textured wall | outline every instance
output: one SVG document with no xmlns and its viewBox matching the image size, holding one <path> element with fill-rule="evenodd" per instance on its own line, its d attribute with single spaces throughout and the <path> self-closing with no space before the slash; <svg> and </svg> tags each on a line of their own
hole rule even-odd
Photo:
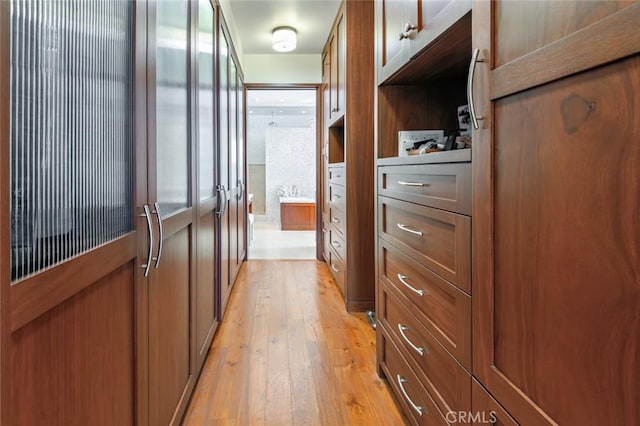
<svg viewBox="0 0 640 426">
<path fill-rule="evenodd" d="M 281 185 L 294 184 L 300 189 L 300 196 L 315 197 L 315 191 L 316 163 L 315 158 L 316 152 L 315 129 L 307 128 L 292 128 L 284 129 L 268 127 L 266 131 L 266 208 L 267 220 L 271 222 L 279 222 L 280 215 L 278 189 Z"/>
</svg>

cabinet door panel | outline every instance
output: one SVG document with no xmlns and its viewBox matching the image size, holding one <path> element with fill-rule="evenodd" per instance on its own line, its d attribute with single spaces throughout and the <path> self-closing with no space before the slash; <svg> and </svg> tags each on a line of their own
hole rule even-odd
<svg viewBox="0 0 640 426">
<path fill-rule="evenodd" d="M 376 54 L 376 62 L 378 74 L 377 79 L 378 84 L 384 81 L 402 66 L 409 58 L 409 43 L 408 39 L 401 39 L 400 35 L 404 29 L 406 23 L 416 23 L 417 11 L 417 0 L 381 0 L 376 2 L 376 45 L 377 49 Z"/>
<path fill-rule="evenodd" d="M 185 229 L 164 241 L 164 252 L 162 262 L 149 289 L 149 416 L 150 424 L 169 424 L 188 384 L 190 376 L 189 350 L 190 322 L 189 296 L 190 264 L 189 250 L 190 240 L 190 229 Z"/>
<path fill-rule="evenodd" d="M 640 419 L 638 382 L 640 339 L 638 271 L 639 200 L 640 184 L 636 173 L 640 165 L 640 145 L 636 143 L 640 124 L 637 108 L 640 85 L 640 56 L 496 101 L 495 106 L 494 174 L 494 253 L 491 289 L 481 287 L 477 306 L 480 322 L 493 322 L 492 326 L 483 329 L 474 341 L 482 345 L 482 355 L 474 365 L 484 384 L 522 423 L 555 421 L 560 424 L 634 424 Z M 614 125 L 622 116 L 626 125 Z M 487 305 L 485 297 L 491 297 L 491 305 Z"/>
<path fill-rule="evenodd" d="M 495 12 L 496 29 L 495 34 L 495 66 L 498 67 L 554 42 L 604 18 L 637 2 L 616 0 L 594 1 L 570 0 L 566 1 L 496 1 Z M 595 50 L 602 48 L 593 46 Z"/>
</svg>

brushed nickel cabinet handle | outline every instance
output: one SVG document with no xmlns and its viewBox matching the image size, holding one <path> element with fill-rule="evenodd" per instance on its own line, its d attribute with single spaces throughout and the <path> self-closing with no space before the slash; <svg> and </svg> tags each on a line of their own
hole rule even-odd
<svg viewBox="0 0 640 426">
<path fill-rule="evenodd" d="M 341 272 L 340 271 L 335 264 L 332 263 L 331 266 L 332 270 L 337 273 Z"/>
<path fill-rule="evenodd" d="M 418 415 L 422 416 L 424 411 L 423 407 L 417 406 L 411 399 L 406 392 L 403 385 L 407 380 L 407 379 L 398 374 L 396 376 L 397 382 L 403 395 L 405 398 L 409 403 L 413 410 L 417 412 L 419 414 Z"/>
<path fill-rule="evenodd" d="M 397 326 L 400 333 L 402 337 L 410 346 L 413 349 L 421 356 L 425 355 L 424 354 L 424 349 L 415 345 L 413 342 L 411 342 L 404 332 L 410 328 L 399 323 L 398 322 Z"/>
<path fill-rule="evenodd" d="M 327 229 L 326 228 L 322 228 L 322 232 L 325 233 L 327 232 Z"/>
<path fill-rule="evenodd" d="M 403 29 L 404 30 L 399 33 L 399 40 L 408 39 L 411 37 L 413 31 L 417 30 L 417 25 L 409 23 L 406 23 Z"/>
<path fill-rule="evenodd" d="M 418 182 L 413 182 L 401 181 L 396 182 L 400 185 L 404 186 L 421 187 L 426 187 L 430 186 L 430 184 Z"/>
<path fill-rule="evenodd" d="M 152 226 L 151 221 L 151 213 L 149 207 L 145 204 L 143 208 L 145 212 L 139 216 L 146 217 L 148 227 L 149 245 L 147 259 L 146 263 L 139 266 L 144 269 L 144 277 L 147 277 L 148 275 L 152 260 L 152 251 L 154 243 Z"/>
<path fill-rule="evenodd" d="M 340 110 L 337 108 L 333 108 L 332 107 L 331 112 L 337 112 Z"/>
<path fill-rule="evenodd" d="M 412 229 L 406 226 L 405 224 L 397 223 L 397 227 L 404 231 L 415 235 L 422 236 L 423 236 L 423 232 L 415 230 Z"/>
<path fill-rule="evenodd" d="M 468 105 L 469 111 L 473 126 L 473 128 L 477 130 L 479 127 L 478 120 L 482 120 L 485 118 L 476 115 L 475 108 L 475 104 L 473 96 L 473 84 L 476 65 L 477 62 L 484 62 L 484 60 L 478 58 L 480 52 L 479 48 L 474 49 L 469 67 L 468 75 L 467 88 L 467 95 Z"/>
<path fill-rule="evenodd" d="M 336 218 L 331 218 L 331 221 L 334 223 L 340 223 L 340 220 Z"/>
<path fill-rule="evenodd" d="M 341 248 L 341 244 L 337 241 L 332 241 L 332 244 L 337 248 Z"/>
<path fill-rule="evenodd" d="M 164 237 L 163 230 L 163 224 L 160 210 L 158 201 L 153 204 L 155 209 L 153 212 L 157 216 L 159 231 L 159 238 L 158 253 L 155 259 L 155 269 L 157 269 L 159 265 L 161 258 L 163 250 L 163 241 Z"/>
<path fill-rule="evenodd" d="M 410 285 L 406 280 L 407 276 L 399 273 L 396 275 L 400 282 L 412 291 L 422 297 L 424 295 L 424 291 L 422 290 L 417 289 Z"/>
</svg>

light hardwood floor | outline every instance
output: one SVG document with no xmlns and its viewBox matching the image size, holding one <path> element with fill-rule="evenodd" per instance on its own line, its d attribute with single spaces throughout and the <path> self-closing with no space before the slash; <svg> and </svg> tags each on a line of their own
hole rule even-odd
<svg viewBox="0 0 640 426">
<path fill-rule="evenodd" d="M 375 364 L 375 334 L 363 314 L 348 314 L 338 290 L 325 264 L 308 260 L 287 261 L 271 260 L 250 260 L 243 266 L 234 289 L 223 321 L 218 330 L 184 420 L 184 425 L 400 425 L 406 424 L 385 382 L 377 376 Z"/>
</svg>

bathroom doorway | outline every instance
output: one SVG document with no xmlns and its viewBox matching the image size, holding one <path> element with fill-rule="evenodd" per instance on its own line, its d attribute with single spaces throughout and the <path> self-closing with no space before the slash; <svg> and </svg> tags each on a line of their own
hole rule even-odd
<svg viewBox="0 0 640 426">
<path fill-rule="evenodd" d="M 318 85 L 297 85 L 288 87 L 267 85 L 247 85 L 246 94 L 247 187 L 249 199 L 249 259 L 315 259 L 317 255 L 317 193 L 319 189 L 317 184 L 318 108 Z"/>
</svg>

